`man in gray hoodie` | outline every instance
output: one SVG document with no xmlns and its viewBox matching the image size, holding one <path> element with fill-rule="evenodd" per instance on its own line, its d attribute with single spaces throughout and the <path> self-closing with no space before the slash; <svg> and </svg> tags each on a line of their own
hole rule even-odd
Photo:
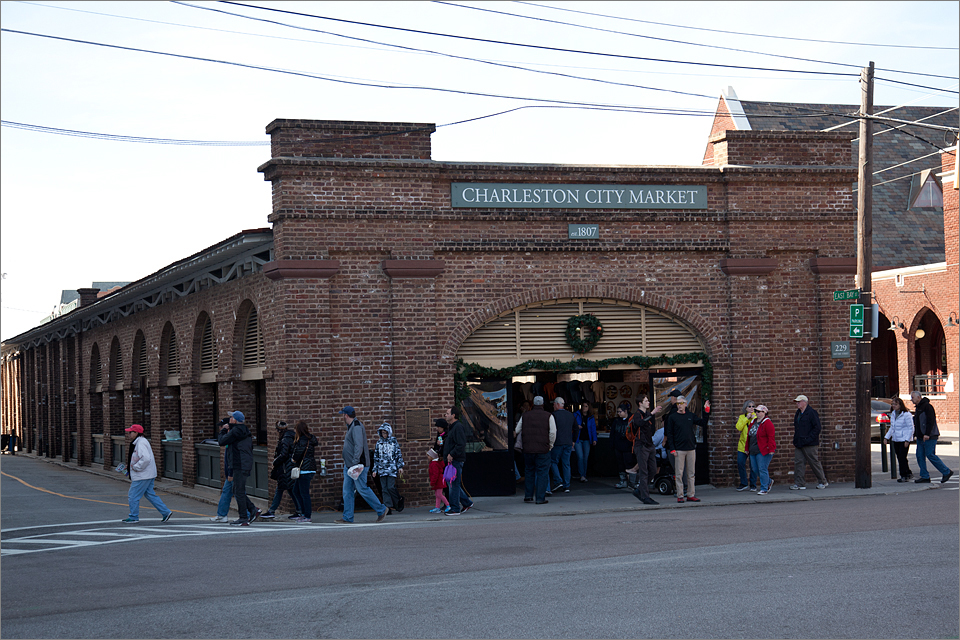
<svg viewBox="0 0 960 640">
<path fill-rule="evenodd" d="M 358 492 L 364 499 L 377 513 L 377 523 L 382 522 L 387 514 L 387 510 L 367 484 L 367 477 L 370 464 L 370 455 L 363 424 L 356 418 L 355 409 L 351 406 L 346 406 L 338 412 L 342 416 L 347 427 L 343 448 L 344 474 L 342 495 L 344 505 L 342 518 L 335 520 L 335 524 L 352 524 L 354 517 L 354 492 Z M 349 470 L 358 465 L 362 466 L 356 478 L 351 477 Z"/>
</svg>

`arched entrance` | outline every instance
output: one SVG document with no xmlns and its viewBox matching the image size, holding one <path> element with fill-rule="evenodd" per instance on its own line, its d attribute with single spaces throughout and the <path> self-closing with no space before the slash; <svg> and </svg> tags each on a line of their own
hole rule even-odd
<svg viewBox="0 0 960 640">
<path fill-rule="evenodd" d="M 710 368 L 703 341 L 689 324 L 663 310 L 630 301 L 594 298 L 567 298 L 542 301 L 519 306 L 486 321 L 462 342 L 456 354 L 465 378 L 461 396 L 464 418 L 474 433 L 468 448 L 471 472 L 464 480 L 473 495 L 513 495 L 515 488 L 514 462 L 523 463 L 513 452 L 515 423 L 537 395 L 543 396 L 549 409 L 557 396 L 565 399 L 565 407 L 575 411 L 586 402 L 596 418 L 598 432 L 597 445 L 591 449 L 588 462 L 588 478 L 616 478 L 618 474 L 609 433 L 619 403 L 626 402 L 633 413 L 638 396 L 648 394 L 653 404 L 668 405 L 670 391 L 676 387 L 686 396 L 693 411 L 701 411 L 704 382 L 710 384 Z M 709 482 L 708 434 L 703 431 L 698 439 L 697 482 Z M 594 330 L 595 346 L 581 355 L 574 350 L 575 338 L 587 339 Z M 584 317 L 597 319 L 600 328 L 591 329 L 592 320 L 582 327 Z"/>
<path fill-rule="evenodd" d="M 872 375 L 871 396 L 879 398 L 890 398 L 900 395 L 899 384 L 898 351 L 897 336 L 903 333 L 902 323 L 898 317 L 889 320 L 884 314 L 880 314 L 878 337 L 872 341 Z"/>
<path fill-rule="evenodd" d="M 912 381 L 912 388 L 918 391 L 923 395 L 941 395 L 945 393 L 945 387 L 948 375 L 946 343 L 943 326 L 935 313 L 927 308 L 919 318 L 913 331 L 914 347 L 914 376 Z"/>
</svg>

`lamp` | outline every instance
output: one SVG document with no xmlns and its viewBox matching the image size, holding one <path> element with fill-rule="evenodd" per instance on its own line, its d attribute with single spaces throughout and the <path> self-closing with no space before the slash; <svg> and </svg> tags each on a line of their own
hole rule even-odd
<svg viewBox="0 0 960 640">
<path fill-rule="evenodd" d="M 889 331 L 896 331 L 898 328 L 903 331 L 904 327 L 903 322 L 900 322 L 898 317 L 894 315 L 894 317 L 891 321 L 890 325 L 888 328 Z"/>
<path fill-rule="evenodd" d="M 960 322 L 960 318 L 958 318 L 957 312 L 951 312 L 948 317 L 947 327 L 957 327 Z"/>
<path fill-rule="evenodd" d="M 925 332 L 922 328 L 918 328 L 915 333 L 915 338 L 917 339 L 921 339 L 925 336 Z"/>
</svg>

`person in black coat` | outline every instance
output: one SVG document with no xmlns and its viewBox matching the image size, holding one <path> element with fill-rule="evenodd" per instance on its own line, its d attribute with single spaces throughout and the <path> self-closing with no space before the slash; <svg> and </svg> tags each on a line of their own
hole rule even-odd
<svg viewBox="0 0 960 640">
<path fill-rule="evenodd" d="M 280 420 L 276 425 L 278 436 L 270 477 L 277 482 L 275 494 L 271 505 L 268 511 L 260 516 L 262 518 L 275 519 L 275 513 L 280 505 L 284 492 L 289 494 L 294 504 L 295 512 L 290 518 L 295 520 L 302 516 L 301 508 L 296 494 L 293 489 L 294 483 L 290 477 L 290 470 L 293 466 L 291 457 L 295 435 L 293 430 L 288 427 L 286 422 Z"/>
<path fill-rule="evenodd" d="M 316 437 L 312 434 L 304 421 L 297 421 L 296 430 L 291 456 L 292 468 L 299 468 L 299 476 L 294 483 L 294 490 L 301 512 L 301 517 L 295 520 L 300 523 L 311 523 L 312 505 L 310 493 L 310 484 L 316 473 L 317 468 L 315 456 L 315 450 L 319 443 Z"/>
<path fill-rule="evenodd" d="M 238 520 L 229 523 L 233 526 L 247 526 L 259 516 L 259 509 L 249 510 L 246 492 L 246 481 L 253 469 L 252 442 L 252 435 L 245 423 L 243 413 L 239 411 L 233 411 L 230 415 L 230 420 L 228 424 L 221 427 L 218 439 L 219 446 L 229 446 L 228 454 L 233 472 L 233 487 L 239 516 Z"/>
<path fill-rule="evenodd" d="M 634 467 L 636 461 L 633 454 L 633 443 L 627 438 L 627 432 L 630 416 L 630 404 L 622 401 L 617 410 L 617 416 L 611 425 L 610 436 L 612 442 L 619 475 L 619 481 L 614 488 L 623 488 L 628 486 L 626 469 Z"/>
<path fill-rule="evenodd" d="M 677 410 L 668 417 L 664 434 L 666 450 L 674 457 L 675 475 L 675 480 L 678 502 L 684 502 L 684 479 L 686 479 L 686 500 L 692 502 L 701 501 L 695 495 L 696 433 L 695 427 L 699 425 L 706 428 L 709 419 L 710 405 L 709 400 L 704 403 L 704 415 L 700 416 L 688 411 L 686 399 L 682 395 L 677 397 L 676 404 Z"/>
</svg>

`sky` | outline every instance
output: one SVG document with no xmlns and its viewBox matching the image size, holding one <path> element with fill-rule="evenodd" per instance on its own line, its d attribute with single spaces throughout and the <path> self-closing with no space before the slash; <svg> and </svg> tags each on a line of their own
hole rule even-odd
<svg viewBox="0 0 960 640">
<path fill-rule="evenodd" d="M 266 126 L 276 118 L 434 123 L 433 160 L 616 165 L 700 165 L 720 93 L 730 86 L 742 100 L 860 104 L 859 72 L 873 60 L 876 66 L 875 105 L 957 106 L 960 3 L 952 2 L 535 2 L 1 2 L 0 105 L 3 123 L 0 139 L 0 338 L 10 339 L 38 325 L 58 305 L 62 291 L 90 286 L 93 281 L 136 281 L 243 230 L 269 227 L 270 186 L 256 169 L 270 158 Z"/>
</svg>

